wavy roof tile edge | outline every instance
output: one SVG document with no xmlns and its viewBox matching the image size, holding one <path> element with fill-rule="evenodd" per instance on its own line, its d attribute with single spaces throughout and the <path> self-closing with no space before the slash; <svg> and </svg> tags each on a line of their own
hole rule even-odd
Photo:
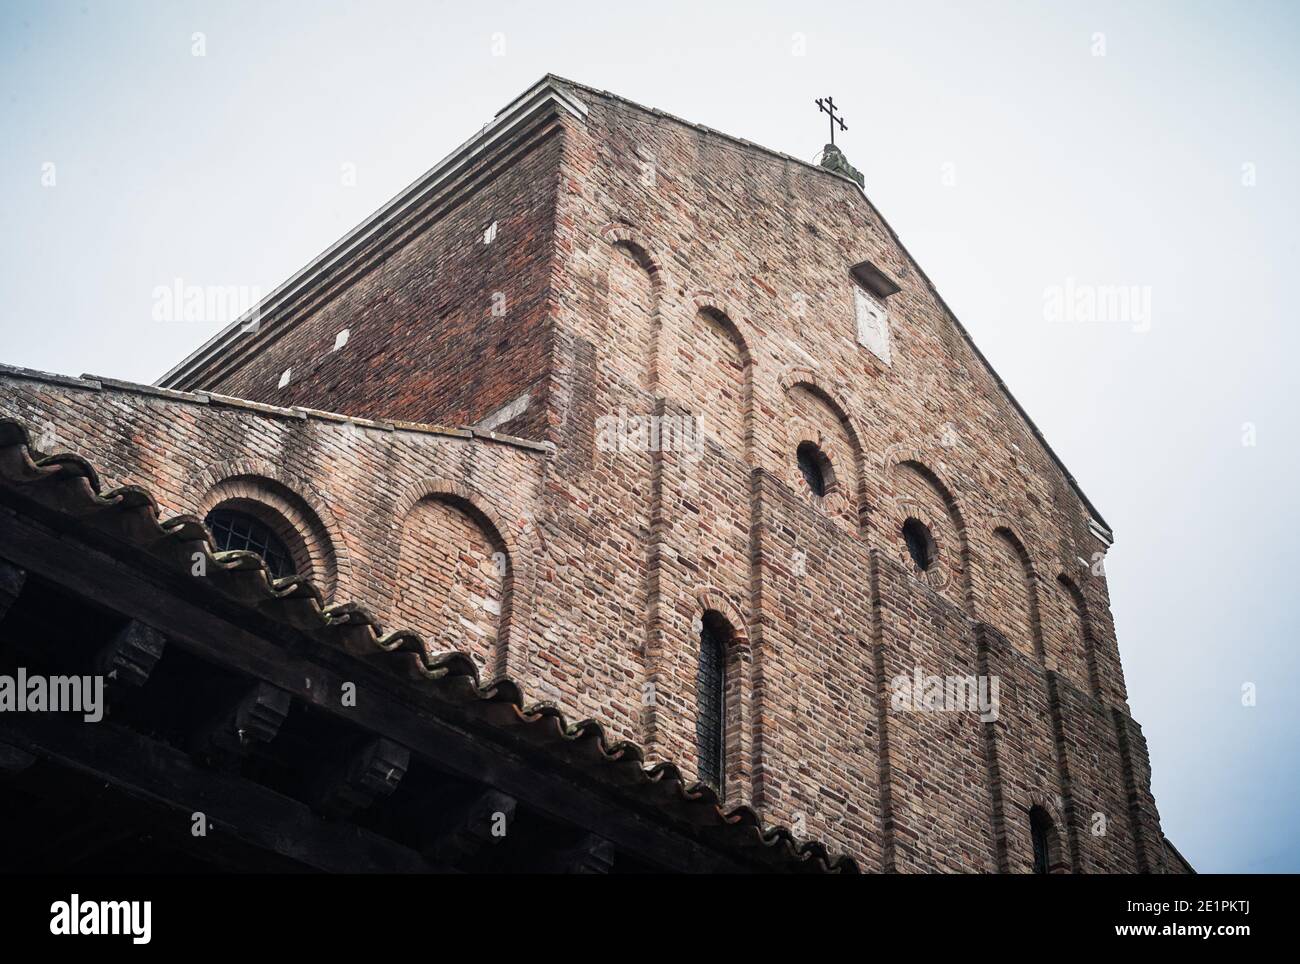
<svg viewBox="0 0 1300 964">
<path fill-rule="evenodd" d="M 420 633 L 405 628 L 384 632 L 381 622 L 360 603 L 347 602 L 325 607 L 320 590 L 304 576 L 271 579 L 260 556 L 247 551 L 216 551 L 208 528 L 195 516 L 182 514 L 163 519 L 157 501 L 145 487 L 128 484 L 103 492 L 98 471 L 90 461 L 75 453 L 42 454 L 32 447 L 26 426 L 18 419 L 0 417 L 0 484 L 15 490 L 44 483 L 81 481 L 71 499 L 62 499 L 54 510 L 75 518 L 106 511 L 141 512 L 154 529 L 151 539 L 133 538 L 134 547 L 164 560 L 168 546 L 175 546 L 187 569 L 197 542 L 215 570 L 240 581 L 214 590 L 241 605 L 258 604 L 258 611 L 301 632 L 344 631 L 341 640 L 313 639 L 324 646 L 335 645 L 356 658 L 384 654 L 401 659 L 407 676 L 435 685 L 463 681 L 474 699 L 483 703 L 508 703 L 518 720 L 530 726 L 551 724 L 550 733 L 543 733 L 541 742 L 553 744 L 552 750 L 585 740 L 594 740 L 600 762 L 635 763 L 641 790 L 660 787 L 690 805 L 704 808 L 699 817 L 713 816 L 720 826 L 752 830 L 757 843 L 766 848 L 780 847 L 794 864 L 813 862 L 818 870 L 829 873 L 859 873 L 857 862 L 847 855 L 833 855 L 821 841 L 799 841 L 785 825 L 765 826 L 756 810 L 744 805 L 724 810 L 713 788 L 700 782 L 687 783 L 678 765 L 666 760 L 645 767 L 645 750 L 631 740 L 610 742 L 601 723 L 588 718 L 571 723 L 553 702 L 526 702 L 520 685 L 506 676 L 484 685 L 472 658 L 458 650 L 431 652 Z M 290 620 L 259 604 L 291 600 L 307 602 L 311 616 Z M 563 757 L 571 767 L 585 765 Z M 652 799 L 648 805 L 661 809 Z"/>
</svg>

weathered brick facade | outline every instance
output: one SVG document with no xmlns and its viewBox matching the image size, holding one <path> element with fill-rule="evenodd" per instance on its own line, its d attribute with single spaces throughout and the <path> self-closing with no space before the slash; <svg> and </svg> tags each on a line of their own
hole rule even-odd
<svg viewBox="0 0 1300 964">
<path fill-rule="evenodd" d="M 146 484 L 170 511 L 201 514 L 232 499 L 265 504 L 299 561 L 335 601 L 355 600 L 442 647 L 467 649 L 488 674 L 509 674 L 526 689 L 692 770 L 697 762 L 697 685 L 701 619 L 714 612 L 726 622 L 724 796 L 855 856 L 866 871 L 1030 871 L 1035 860 L 1028 813 L 1038 806 L 1051 821 L 1047 856 L 1058 871 L 1165 871 L 1183 866 L 1162 839 L 1142 733 L 1129 714 L 1101 559 L 1110 533 L 871 204 L 848 178 L 553 77 L 544 80 L 452 158 L 267 301 L 256 332 L 219 338 L 164 380 L 173 392 L 11 374 L 0 378 L 0 407 L 60 447 L 93 454 L 111 482 Z M 997 680 L 996 715 L 899 705 L 898 680 L 919 675 Z M 858 341 L 852 267 L 866 261 L 890 280 L 887 363 Z M 928 534 L 926 570 L 914 564 L 901 531 L 910 518 Z M 532 441 L 462 430 L 394 426 L 393 421 L 488 426 Z M 810 443 L 825 491 L 816 495 L 795 458 Z M 636 429 L 651 415 L 667 434 L 647 446 Z M 295 405 L 376 421 L 351 424 Z"/>
</svg>

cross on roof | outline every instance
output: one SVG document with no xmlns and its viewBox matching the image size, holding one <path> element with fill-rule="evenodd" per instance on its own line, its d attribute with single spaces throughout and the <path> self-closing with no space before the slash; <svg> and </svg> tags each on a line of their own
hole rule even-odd
<svg viewBox="0 0 1300 964">
<path fill-rule="evenodd" d="M 820 111 L 827 113 L 830 117 L 830 126 L 831 144 L 834 145 L 835 131 L 836 124 L 838 124 L 841 131 L 848 130 L 841 116 L 836 116 L 836 105 L 834 105 L 832 97 L 828 96 L 825 99 L 817 98 L 816 103 Z"/>
</svg>

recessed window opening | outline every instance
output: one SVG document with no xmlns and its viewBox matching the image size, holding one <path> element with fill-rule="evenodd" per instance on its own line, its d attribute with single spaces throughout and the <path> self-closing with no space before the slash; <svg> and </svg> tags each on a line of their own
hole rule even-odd
<svg viewBox="0 0 1300 964">
<path fill-rule="evenodd" d="M 1050 844 L 1051 820 L 1047 813 L 1040 807 L 1034 807 L 1030 813 L 1030 825 L 1033 848 L 1034 874 L 1050 874 Z"/>
<path fill-rule="evenodd" d="M 909 518 L 903 523 L 902 534 L 910 556 L 915 565 L 922 571 L 926 571 L 933 565 L 935 557 L 935 550 L 933 538 L 928 528 L 916 518 Z"/>
<path fill-rule="evenodd" d="M 205 521 L 212 534 L 216 548 L 220 551 L 241 550 L 255 552 L 264 560 L 269 575 L 278 579 L 293 575 L 296 569 L 291 554 L 283 542 L 265 523 L 249 514 L 228 509 L 216 509 L 209 513 Z"/>
<path fill-rule="evenodd" d="M 806 441 L 797 446 L 796 455 L 799 469 L 806 483 L 816 496 L 824 496 L 829 488 L 829 460 L 814 443 Z"/>
<path fill-rule="evenodd" d="M 723 793 L 725 722 L 726 653 L 731 640 L 731 628 L 723 617 L 710 611 L 704 615 L 700 635 L 699 665 L 697 675 L 697 743 L 700 780 L 713 787 L 721 797 Z"/>
</svg>

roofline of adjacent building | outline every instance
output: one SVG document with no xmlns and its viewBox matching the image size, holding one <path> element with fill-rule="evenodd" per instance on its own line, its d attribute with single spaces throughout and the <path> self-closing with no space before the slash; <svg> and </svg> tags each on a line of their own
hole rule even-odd
<svg viewBox="0 0 1300 964">
<path fill-rule="evenodd" d="M 570 92 L 551 83 L 548 76 L 513 100 L 475 134 L 400 192 L 373 214 L 199 347 L 157 380 L 156 386 L 169 387 L 211 360 L 247 333 L 260 330 L 260 322 L 286 303 L 325 270 L 341 261 L 430 194 L 459 174 L 483 153 L 528 123 L 541 111 L 557 106 L 580 118 L 586 117 L 587 108 Z"/>
<path fill-rule="evenodd" d="M 549 72 L 536 83 L 506 105 L 487 125 L 402 191 L 370 217 L 162 376 L 156 384 L 160 387 L 169 386 L 217 356 L 243 335 L 246 327 L 282 306 L 326 269 L 338 263 L 488 149 L 531 120 L 538 111 L 558 107 L 583 120 L 589 110 L 573 91 L 584 91 L 619 103 L 841 181 L 857 192 L 914 267 L 937 302 L 1060 471 L 1089 514 L 1089 531 L 1108 548 L 1114 543 L 1114 533 L 1054 449 L 969 334 L 922 267 L 860 185 L 848 177 L 811 162 L 638 103 L 611 92 L 589 86 Z"/>
<path fill-rule="evenodd" d="M 554 443 L 537 441 L 470 426 L 456 427 L 387 419 L 370 419 L 299 406 L 293 407 L 276 406 L 208 391 L 186 391 L 129 382 L 102 376 L 86 374 L 77 377 L 39 371 L 0 363 L 0 378 L 9 378 L 92 391 L 112 390 L 142 396 L 160 397 L 180 403 L 234 408 L 273 418 L 301 421 L 313 420 L 390 433 L 403 432 L 463 439 L 482 439 L 551 456 L 555 450 Z"/>
</svg>

